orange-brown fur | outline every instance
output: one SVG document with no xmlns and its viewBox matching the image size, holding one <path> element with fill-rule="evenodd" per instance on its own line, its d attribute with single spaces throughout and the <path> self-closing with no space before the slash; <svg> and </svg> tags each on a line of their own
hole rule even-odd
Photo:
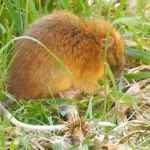
<svg viewBox="0 0 150 150">
<path fill-rule="evenodd" d="M 42 18 L 37 20 L 29 26 L 28 30 L 24 34 L 24 35 L 33 37 L 40 41 L 43 44 L 51 51 L 65 64 L 67 68 L 71 71 L 72 75 L 69 75 L 54 58 L 52 58 L 48 52 L 38 44 L 32 40 L 26 39 L 21 39 L 16 42 L 15 48 L 18 52 L 17 56 L 12 64 L 9 75 L 9 91 L 14 94 L 18 98 L 22 98 L 26 99 L 31 98 L 43 98 L 50 97 L 50 94 L 46 85 L 50 87 L 54 95 L 62 91 L 67 90 L 71 88 L 77 89 L 83 91 L 87 93 L 92 93 L 96 92 L 97 88 L 97 80 L 103 76 L 104 68 L 103 66 L 104 62 L 104 47 L 100 43 L 100 39 L 106 37 L 106 34 L 110 25 L 107 21 L 98 19 L 83 20 L 76 16 L 68 12 L 59 12 L 57 13 L 53 13 Z M 114 45 L 110 48 L 108 48 L 107 56 L 107 60 L 111 67 L 114 75 L 118 76 L 122 71 L 124 64 L 125 60 L 124 55 L 124 44 L 122 38 L 117 30 L 113 28 L 110 35 L 115 40 Z M 115 58 L 118 57 L 118 60 Z"/>
</svg>

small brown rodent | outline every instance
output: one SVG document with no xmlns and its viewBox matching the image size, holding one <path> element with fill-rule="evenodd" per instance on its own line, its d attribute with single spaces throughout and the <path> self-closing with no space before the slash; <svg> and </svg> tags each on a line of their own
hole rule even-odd
<svg viewBox="0 0 150 150">
<path fill-rule="evenodd" d="M 60 92 L 67 90 L 71 88 L 75 89 L 80 90 L 86 93 L 93 93 L 97 91 L 97 80 L 103 77 L 104 71 L 104 50 L 106 38 L 107 31 L 110 26 L 109 22 L 99 19 L 91 19 L 83 20 L 77 16 L 70 13 L 62 11 L 62 12 L 53 13 L 35 21 L 32 23 L 24 34 L 24 35 L 32 37 L 38 40 L 57 56 L 65 65 L 71 71 L 72 75 L 68 74 L 54 58 L 41 46 L 35 42 L 31 40 L 27 39 L 19 39 L 15 45 L 15 49 L 18 53 L 15 59 L 12 64 L 9 74 L 9 91 L 17 97 L 15 98 L 22 98 L 26 99 L 33 98 L 46 98 L 51 96 L 46 85 L 50 87 L 54 95 Z M 114 28 L 112 28 L 108 44 L 107 56 L 107 60 L 113 72 L 116 77 L 120 75 L 123 69 L 125 63 L 124 50 L 124 43 L 122 38 L 118 31 Z"/>
</svg>

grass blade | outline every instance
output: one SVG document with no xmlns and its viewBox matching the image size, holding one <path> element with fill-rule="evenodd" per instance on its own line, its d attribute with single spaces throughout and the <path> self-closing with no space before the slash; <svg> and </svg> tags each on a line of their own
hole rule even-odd
<svg viewBox="0 0 150 150">
<path fill-rule="evenodd" d="M 126 74 L 122 75 L 127 79 L 130 80 L 135 79 L 139 80 L 138 79 L 150 78 L 150 72 L 138 72 L 140 73 Z"/>
<path fill-rule="evenodd" d="M 29 11 L 33 12 L 32 13 L 32 20 L 34 20 L 38 18 L 38 16 L 39 16 L 34 3 L 33 0 L 27 0 L 29 5 L 29 7 L 28 5 L 29 9 L 28 7 Z"/>
<path fill-rule="evenodd" d="M 59 2 L 63 8 L 68 9 L 66 10 L 71 10 L 71 5 L 70 0 L 59 0 Z"/>
<path fill-rule="evenodd" d="M 112 95 L 114 98 L 120 100 L 118 101 L 129 102 L 135 103 L 133 102 L 140 103 L 140 100 L 137 99 L 133 96 L 131 96 L 121 92 L 114 92 Z"/>
<path fill-rule="evenodd" d="M 105 68 L 106 66 L 106 71 L 107 71 L 110 78 L 113 84 L 113 88 L 117 91 L 117 88 L 114 76 L 110 68 L 110 67 L 106 61 L 104 64 Z"/>
<path fill-rule="evenodd" d="M 146 51 L 138 50 L 129 48 L 125 50 L 125 53 L 131 56 L 144 61 L 150 63 L 150 53 L 148 52 L 144 52 Z"/>
<path fill-rule="evenodd" d="M 12 4 L 12 2 L 11 4 L 9 0 L 4 0 L 4 2 L 10 13 L 10 14 L 14 20 L 17 27 L 19 31 L 19 34 L 22 35 L 23 31 L 23 29 L 21 28 L 19 16 L 17 12 L 15 10 Z"/>
<path fill-rule="evenodd" d="M 111 25 L 112 26 L 116 24 L 121 22 L 124 23 L 129 23 L 127 22 L 133 23 L 146 25 L 150 26 L 150 22 L 146 21 L 145 21 L 131 17 L 121 17 L 121 18 L 114 20 Z"/>
</svg>

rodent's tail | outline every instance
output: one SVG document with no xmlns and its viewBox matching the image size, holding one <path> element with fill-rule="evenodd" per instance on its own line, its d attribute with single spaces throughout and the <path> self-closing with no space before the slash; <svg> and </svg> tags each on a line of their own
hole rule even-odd
<svg viewBox="0 0 150 150">
<path fill-rule="evenodd" d="M 11 124 L 17 126 L 21 128 L 23 128 L 27 130 L 36 131 L 54 131 L 58 130 L 57 131 L 61 130 L 66 126 L 64 125 L 49 125 L 51 126 L 47 125 L 36 125 L 26 124 L 19 121 L 14 117 L 13 116 L 3 105 L 0 101 L 0 111 L 4 114 L 6 118 L 10 120 Z"/>
</svg>

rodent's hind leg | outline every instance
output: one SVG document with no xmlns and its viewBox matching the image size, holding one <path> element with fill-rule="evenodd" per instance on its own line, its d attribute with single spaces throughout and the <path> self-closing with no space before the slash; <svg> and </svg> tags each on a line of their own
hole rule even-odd
<svg viewBox="0 0 150 150">
<path fill-rule="evenodd" d="M 78 114 L 77 106 L 74 104 L 72 104 L 62 103 L 59 107 L 61 111 L 65 111 L 66 113 L 67 120 L 71 120 L 71 119 L 79 117 L 79 112 Z M 72 89 L 69 89 L 65 91 L 59 93 L 60 97 L 63 98 L 70 98 L 71 99 L 75 97 L 81 93 L 81 91 L 80 90 L 76 90 L 71 88 Z"/>
<path fill-rule="evenodd" d="M 68 122 L 69 121 L 70 121 L 74 119 L 79 117 L 79 113 L 77 107 L 77 106 L 78 105 L 74 104 L 63 103 L 59 105 L 59 108 L 61 112 L 64 112 L 64 115 Z"/>
</svg>

